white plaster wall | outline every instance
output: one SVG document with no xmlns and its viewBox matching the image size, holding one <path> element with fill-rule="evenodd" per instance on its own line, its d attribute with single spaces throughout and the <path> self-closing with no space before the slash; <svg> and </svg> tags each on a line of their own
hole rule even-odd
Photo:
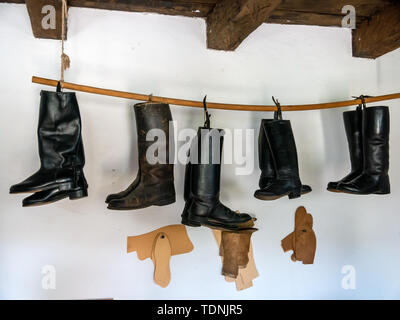
<svg viewBox="0 0 400 320">
<path fill-rule="evenodd" d="M 299 199 L 264 202 L 252 197 L 258 183 L 258 167 L 250 176 L 235 176 L 235 165 L 223 166 L 221 199 L 232 208 L 256 214 L 259 231 L 253 235 L 256 264 L 260 274 L 250 289 L 239 292 L 220 275 L 221 264 L 211 231 L 206 228 L 193 228 L 188 231 L 195 248 L 192 253 L 173 257 L 171 261 L 172 282 L 165 290 L 152 282 L 152 261 L 138 261 L 135 253 L 126 254 L 126 236 L 141 234 L 169 224 L 179 223 L 183 204 L 183 165 L 175 166 L 177 202 L 170 206 L 123 212 L 107 211 L 104 199 L 110 193 L 122 190 L 134 179 L 137 169 L 136 130 L 132 108 L 135 101 L 78 93 L 83 123 L 83 135 L 87 161 L 85 171 L 90 187 L 90 197 L 75 202 L 64 200 L 51 205 L 32 208 L 21 208 L 22 195 L 8 195 L 9 187 L 33 173 L 39 167 L 36 132 L 40 90 L 49 88 L 31 84 L 32 75 L 57 79 L 59 75 L 60 42 L 34 39 L 25 6 L 0 4 L 0 102 L 1 106 L 0 203 L 0 299 L 75 299 L 112 297 L 116 299 L 333 299 L 400 298 L 400 218 L 399 214 L 400 132 L 396 122 L 400 115 L 400 101 L 389 101 L 392 122 L 390 173 L 393 193 L 388 196 L 353 196 L 330 193 L 325 190 L 328 181 L 340 178 L 349 172 L 349 159 L 342 120 L 343 109 L 284 113 L 284 117 L 291 120 L 297 144 L 302 182 L 312 186 L 314 192 Z M 375 60 L 351 58 L 351 35 L 349 29 L 270 25 L 264 24 L 248 37 L 235 52 L 220 52 L 206 49 L 205 21 L 199 19 L 72 8 L 70 12 L 69 30 L 66 51 L 72 60 L 71 69 L 66 72 L 66 81 L 101 87 L 158 95 L 200 100 L 207 93 L 209 101 L 253 104 L 271 104 L 271 95 L 278 97 L 283 104 L 315 103 L 348 99 L 351 95 L 399 92 L 400 70 L 400 50 Z M 295 209 L 303 204 L 313 216 L 318 243 L 315 264 L 308 266 L 290 261 L 290 254 L 283 254 L 279 241 L 293 229 Z M 219 111 L 211 110 L 213 127 L 254 128 L 256 140 L 261 119 L 271 117 L 272 113 Z M 171 106 L 172 113 L 180 128 L 196 128 L 203 123 L 202 110 Z M 55 265 L 57 290 L 43 290 L 41 268 L 45 265 Z M 343 265 L 353 265 L 356 271 L 356 290 L 344 290 L 341 286 Z"/>
</svg>

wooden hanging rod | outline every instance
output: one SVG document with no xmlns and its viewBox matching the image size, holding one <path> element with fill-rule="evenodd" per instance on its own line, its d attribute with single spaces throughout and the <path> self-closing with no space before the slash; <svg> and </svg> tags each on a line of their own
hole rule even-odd
<svg viewBox="0 0 400 320">
<path fill-rule="evenodd" d="M 203 108 L 203 103 L 200 101 L 187 100 L 170 98 L 141 94 L 119 91 L 99 88 L 75 84 L 73 83 L 63 82 L 62 87 L 66 89 L 96 94 L 142 101 L 149 101 L 165 103 L 176 105 Z M 296 111 L 311 110 L 326 109 L 358 105 L 362 103 L 361 99 L 355 99 L 351 100 L 328 103 L 301 105 L 282 105 L 281 108 L 284 111 Z M 252 105 L 230 104 L 207 102 L 207 107 L 214 109 L 236 110 L 245 111 L 273 111 L 277 110 L 277 107 L 273 105 Z M 395 99 L 400 99 L 400 93 L 392 94 L 365 98 L 365 102 L 369 103 Z M 58 80 L 47 79 L 33 76 L 31 81 L 34 83 L 50 86 L 57 87 Z"/>
</svg>

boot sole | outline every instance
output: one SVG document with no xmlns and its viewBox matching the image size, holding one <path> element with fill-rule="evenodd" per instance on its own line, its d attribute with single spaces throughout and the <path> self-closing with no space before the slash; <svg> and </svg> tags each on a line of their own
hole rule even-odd
<svg viewBox="0 0 400 320">
<path fill-rule="evenodd" d="M 40 206 L 44 205 L 51 204 L 69 197 L 70 200 L 76 200 L 85 197 L 89 196 L 88 195 L 87 189 L 83 189 L 81 190 L 75 191 L 65 194 L 61 195 L 57 197 L 57 196 L 53 198 L 49 201 L 45 201 L 35 202 L 31 204 L 25 204 L 23 203 L 22 207 L 29 207 Z"/>
<path fill-rule="evenodd" d="M 190 221 L 190 220 L 186 218 L 182 218 L 181 223 L 181 224 L 192 227 L 201 227 L 201 224 L 196 222 Z"/>
<path fill-rule="evenodd" d="M 10 194 L 17 194 L 34 193 L 48 190 L 57 188 L 62 191 L 66 190 L 65 191 L 73 189 L 74 187 L 72 182 L 69 182 L 65 183 L 53 183 L 42 188 L 35 188 L 27 189 L 23 191 L 15 192 L 10 192 Z"/>
<path fill-rule="evenodd" d="M 390 194 L 390 190 L 389 192 L 383 192 L 379 191 L 368 193 L 357 193 L 348 191 L 344 191 L 340 190 L 340 191 L 337 192 L 340 193 L 341 193 L 353 195 L 385 195 Z"/>
<path fill-rule="evenodd" d="M 327 189 L 327 191 L 337 193 L 342 193 L 344 192 L 337 189 Z"/>
<path fill-rule="evenodd" d="M 306 192 L 302 192 L 299 194 L 294 193 L 292 192 L 288 192 L 284 194 L 280 195 L 269 196 L 267 195 L 258 195 L 254 194 L 254 197 L 260 200 L 269 201 L 276 200 L 283 197 L 288 196 L 289 199 L 293 199 L 298 198 L 302 195 L 304 195 L 309 193 L 312 191 L 308 191 Z"/>
<path fill-rule="evenodd" d="M 189 219 L 182 219 L 182 224 L 189 226 L 198 227 L 203 226 L 218 230 L 227 231 L 235 231 L 249 229 L 253 229 L 255 219 L 253 218 L 245 222 L 243 222 L 239 224 L 228 224 L 215 220 L 209 220 L 208 218 L 198 217 L 199 221 L 197 221 Z"/>
<path fill-rule="evenodd" d="M 111 210 L 132 210 L 141 209 L 153 206 L 163 206 L 171 204 L 176 202 L 176 198 L 175 197 L 170 199 L 161 200 L 157 202 L 149 204 L 138 206 L 126 207 L 128 206 L 123 207 L 119 207 L 108 205 L 107 208 Z"/>
</svg>

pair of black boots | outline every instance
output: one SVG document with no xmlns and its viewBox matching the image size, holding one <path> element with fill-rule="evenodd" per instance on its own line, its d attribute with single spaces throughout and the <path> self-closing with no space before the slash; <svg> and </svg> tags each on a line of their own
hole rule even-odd
<svg viewBox="0 0 400 320">
<path fill-rule="evenodd" d="M 333 192 L 337 192 L 361 195 L 372 194 L 390 194 L 390 184 L 388 172 L 389 168 L 389 135 L 390 127 L 389 108 L 385 106 L 367 107 L 363 104 L 353 111 L 348 111 L 343 113 L 343 117 L 350 155 L 351 167 L 351 172 L 341 180 L 333 182 L 329 182 L 327 189 Z"/>
<path fill-rule="evenodd" d="M 41 91 L 41 98 L 38 129 L 37 131 L 38 139 L 39 153 L 41 165 L 38 171 L 20 183 L 11 186 L 10 193 L 35 193 L 24 199 L 22 203 L 24 207 L 40 205 L 51 203 L 68 197 L 72 200 L 86 197 L 88 187 L 83 170 L 85 159 L 81 131 L 81 121 L 78 103 L 74 92 L 67 93 L 59 91 L 55 92 Z"/>
<path fill-rule="evenodd" d="M 312 191 L 311 187 L 307 185 L 302 185 L 299 174 L 297 151 L 294 137 L 290 121 L 282 119 L 282 115 L 279 103 L 275 102 L 279 110 L 274 113 L 274 119 L 263 119 L 261 123 L 258 142 L 259 166 L 261 170 L 261 175 L 259 181 L 259 189 L 255 191 L 254 195 L 257 199 L 264 200 L 274 200 L 286 196 L 290 199 L 298 198 L 302 195 Z"/>
</svg>

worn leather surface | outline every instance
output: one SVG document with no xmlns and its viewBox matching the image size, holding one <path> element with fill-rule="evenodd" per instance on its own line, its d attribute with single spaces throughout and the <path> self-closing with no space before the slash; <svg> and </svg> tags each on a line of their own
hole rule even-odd
<svg viewBox="0 0 400 320">
<path fill-rule="evenodd" d="M 185 187 L 185 193 L 186 201 L 184 210 L 182 216 L 182 223 L 192 226 L 198 226 L 203 225 L 211 227 L 219 227 L 229 229 L 239 229 L 241 225 L 252 220 L 251 216 L 244 213 L 237 213 L 233 211 L 220 202 L 219 198 L 220 192 L 220 186 L 221 164 L 218 160 L 222 157 L 223 137 L 223 129 L 208 129 L 203 127 L 199 127 L 197 137 L 193 140 L 190 152 L 190 164 L 186 166 Z M 207 136 L 201 136 L 206 132 L 212 133 Z M 216 143 L 212 143 L 213 139 L 215 139 Z"/>
<path fill-rule="evenodd" d="M 32 192 L 43 191 L 34 197 L 36 202 L 40 202 L 40 197 L 46 202 L 51 199 L 51 195 L 55 195 L 56 188 L 63 192 L 74 190 L 74 191 L 87 190 L 87 183 L 83 171 L 85 161 L 83 145 L 81 133 L 81 121 L 79 109 L 75 94 L 74 92 L 58 92 L 42 91 L 40 107 L 38 129 L 37 129 L 39 153 L 41 166 L 37 172 L 20 183 L 12 186 L 9 193 Z M 29 205 L 29 197 L 28 201 L 24 200 Z"/>
<path fill-rule="evenodd" d="M 222 231 L 221 237 L 220 250 L 220 256 L 223 256 L 223 260 L 222 275 L 230 277 L 236 279 L 239 273 L 239 268 L 245 268 L 249 262 L 249 255 L 251 236 L 258 229 L 249 229 L 232 232 L 234 231 Z"/>
<path fill-rule="evenodd" d="M 270 182 L 276 178 L 275 170 L 273 165 L 273 161 L 268 141 L 267 137 L 264 131 L 264 128 L 267 122 L 275 121 L 272 119 L 263 119 L 261 122 L 259 135 L 258 138 L 258 147 L 259 167 L 261 170 L 261 175 L 259 181 L 259 187 L 262 189 L 266 187 Z"/>
<path fill-rule="evenodd" d="M 259 276 L 255 263 L 254 258 L 251 241 L 250 241 L 248 257 L 248 264 L 243 268 L 239 267 L 238 276 L 234 278 L 227 276 L 224 277 L 227 282 L 236 282 L 236 289 L 239 291 L 244 290 L 253 286 L 253 280 Z M 224 259 L 223 255 L 223 249 L 221 249 L 222 230 L 212 230 L 218 246 L 220 252 L 222 263 Z"/>
<path fill-rule="evenodd" d="M 344 124 L 348 145 L 350 157 L 351 169 L 350 173 L 340 180 L 333 182 L 329 182 L 327 189 L 331 191 L 337 191 L 339 183 L 349 182 L 361 174 L 363 167 L 363 157 L 362 134 L 362 112 L 360 107 L 358 107 L 357 110 L 351 111 L 347 111 L 343 113 L 343 118 Z"/>
<path fill-rule="evenodd" d="M 267 120 L 262 120 L 259 141 L 259 155 L 260 167 L 262 171 L 261 177 L 259 183 L 260 189 L 255 192 L 255 197 L 264 200 L 272 200 L 287 195 L 291 198 L 299 197 L 300 195 L 311 191 L 310 187 L 301 183 L 299 175 L 297 153 L 295 142 L 290 122 L 289 120 Z"/>
<path fill-rule="evenodd" d="M 340 191 L 353 194 L 386 194 L 390 193 L 390 184 L 388 172 L 389 168 L 389 143 L 390 123 L 389 108 L 385 106 L 378 106 L 376 107 L 370 107 L 363 109 L 363 122 L 362 126 L 363 148 L 363 169 L 361 174 L 349 182 L 343 182 L 339 183 L 338 188 Z"/>
<path fill-rule="evenodd" d="M 107 197 L 108 205 L 109 209 L 123 210 L 144 208 L 153 205 L 166 205 L 175 202 L 174 174 L 173 169 L 173 164 L 169 164 L 169 134 L 173 134 L 169 129 L 169 124 L 172 119 L 171 111 L 168 104 L 149 102 L 136 104 L 134 107 L 135 112 L 138 142 L 139 170 L 135 181 L 124 191 Z M 146 135 L 152 129 L 158 129 L 163 131 L 166 138 L 165 143 L 166 157 L 162 163 L 150 164 L 146 155 L 147 150 L 155 141 L 146 141 Z"/>
<path fill-rule="evenodd" d="M 307 213 L 306 209 L 302 206 L 296 210 L 295 217 L 295 227 L 294 231 L 284 238 L 281 243 L 284 252 L 291 250 L 293 250 L 293 253 L 291 257 L 292 261 L 301 261 L 305 264 L 313 264 L 316 250 L 316 238 L 315 234 L 313 230 L 313 219 L 311 214 Z"/>
</svg>

